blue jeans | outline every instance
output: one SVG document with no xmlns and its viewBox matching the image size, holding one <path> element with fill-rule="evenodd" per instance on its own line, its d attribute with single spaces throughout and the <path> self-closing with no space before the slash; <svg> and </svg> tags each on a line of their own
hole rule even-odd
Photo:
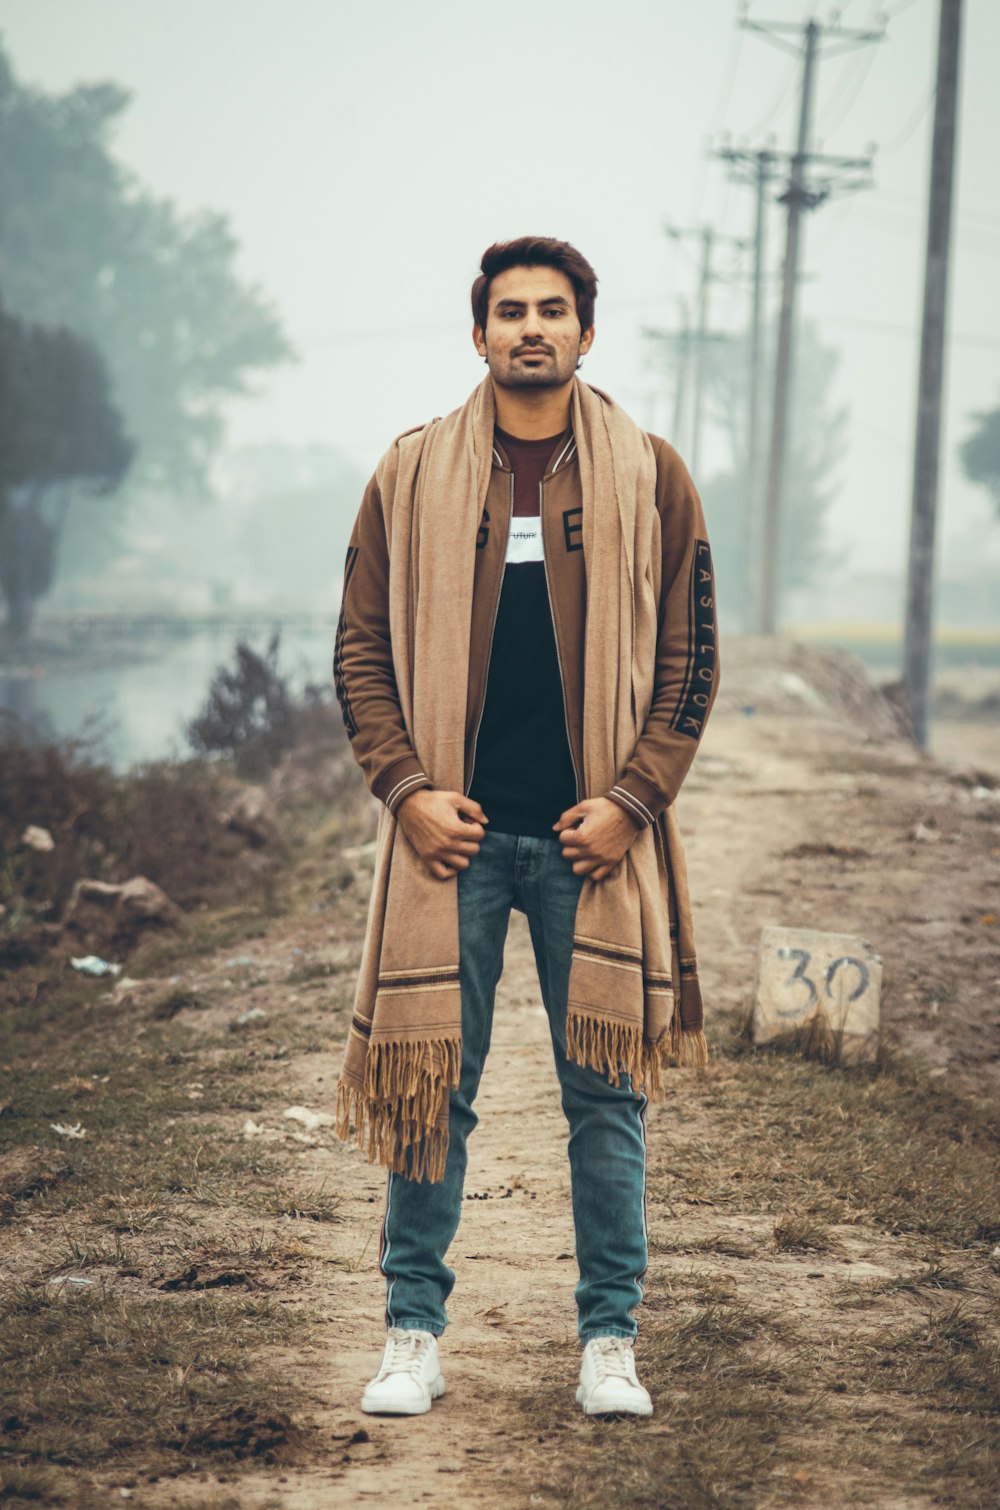
<svg viewBox="0 0 1000 1510">
<path fill-rule="evenodd" d="M 457 876 L 463 1044 L 459 1087 L 450 1092 L 449 1146 L 443 1181 L 432 1183 L 389 1172 L 378 1264 L 387 1281 L 386 1324 L 441 1335 L 447 1324 L 446 1302 L 456 1279 L 444 1259 L 460 1224 L 469 1135 L 478 1122 L 473 1106 L 490 1043 L 495 993 L 502 971 L 504 947 L 512 906 L 526 914 L 550 1030 L 563 1110 L 566 1116 L 579 1282 L 575 1291 L 580 1341 L 607 1334 L 632 1339 L 638 1330 L 632 1312 L 642 1298 L 648 1255 L 646 1219 L 646 1096 L 633 1094 L 627 1074 L 617 1089 L 603 1074 L 567 1060 L 565 1022 L 576 905 L 584 878 L 574 874 L 557 838 L 487 832 L 478 853 Z"/>
</svg>

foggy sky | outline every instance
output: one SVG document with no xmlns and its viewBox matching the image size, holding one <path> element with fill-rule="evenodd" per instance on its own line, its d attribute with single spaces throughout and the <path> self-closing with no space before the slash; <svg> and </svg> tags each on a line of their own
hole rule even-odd
<svg viewBox="0 0 1000 1510">
<path fill-rule="evenodd" d="M 799 59 L 736 24 L 736 0 L 514 0 L 484 8 L 463 0 L 369 0 L 365 5 L 313 0 L 0 0 L 0 26 L 18 78 L 51 92 L 110 78 L 135 92 L 113 145 L 146 187 L 188 209 L 225 211 L 242 246 L 238 270 L 272 297 L 302 358 L 259 382 L 260 398 L 230 403 L 230 440 L 337 444 L 367 473 L 394 434 L 460 404 L 485 372 L 471 345 L 468 289 L 487 243 L 530 231 L 574 241 L 598 270 L 597 339 L 580 375 L 611 392 L 646 426 L 670 436 L 671 395 L 647 368 L 640 327 L 675 322 L 677 296 L 695 297 L 695 244 L 671 245 L 661 226 L 711 221 L 727 234 L 750 235 L 754 197 L 706 157 L 706 144 L 729 131 L 736 146 L 791 148 L 798 108 Z M 801 308 L 843 352 L 836 398 L 850 405 L 849 442 L 828 530 L 832 545 L 850 544 L 852 565 L 905 567 L 938 0 L 889 0 L 886 39 L 834 56 L 832 38 L 819 65 L 813 148 L 854 156 L 876 143 L 875 190 L 836 197 L 807 218 Z M 1000 559 L 1000 532 L 985 493 L 962 480 L 954 448 L 969 430 L 968 414 L 1000 403 L 1000 209 L 996 202 L 1000 3 L 966 0 L 941 512 L 946 561 Z M 735 330 L 749 318 L 746 282 L 712 288 L 712 325 Z M 754 0 L 750 19 L 800 21 L 832 14 L 803 0 Z M 869 27 L 882 9 L 870 0 L 846 0 L 842 25 Z M 769 225 L 771 268 L 779 269 L 784 225 L 776 207 Z M 709 435 L 700 469 L 705 477 L 727 459 L 720 440 Z"/>
</svg>

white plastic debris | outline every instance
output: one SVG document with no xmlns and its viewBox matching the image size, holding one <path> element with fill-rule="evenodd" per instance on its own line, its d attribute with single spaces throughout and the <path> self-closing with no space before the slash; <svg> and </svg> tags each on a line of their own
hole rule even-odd
<svg viewBox="0 0 1000 1510">
<path fill-rule="evenodd" d="M 335 1119 L 329 1113 L 315 1112 L 306 1107 L 297 1105 L 286 1109 L 283 1114 L 285 1118 L 299 1122 L 310 1132 L 322 1127 L 333 1126 Z"/>
<path fill-rule="evenodd" d="M 62 1275 L 51 1278 L 47 1283 L 52 1287 L 60 1287 L 67 1286 L 79 1288 L 93 1286 L 94 1280 L 82 1276 L 72 1275 Z"/>
<path fill-rule="evenodd" d="M 72 966 L 82 972 L 93 976 L 118 975 L 123 968 L 121 964 L 107 961 L 93 954 L 81 957 L 71 957 Z"/>
<path fill-rule="evenodd" d="M 21 836 L 21 842 L 39 852 L 51 852 L 55 846 L 51 833 L 46 828 L 34 825 L 28 825 Z"/>
<path fill-rule="evenodd" d="M 51 1129 L 61 1136 L 73 1139 L 81 1139 L 86 1136 L 86 1130 L 79 1121 L 71 1126 L 60 1124 L 50 1124 Z"/>
<path fill-rule="evenodd" d="M 235 1020 L 237 1026 L 245 1026 L 257 1022 L 266 1021 L 268 1014 L 264 1009 L 258 1006 L 254 1006 L 241 1013 Z"/>
<path fill-rule="evenodd" d="M 252 1118 L 247 1118 L 243 1126 L 242 1132 L 244 1138 L 248 1138 L 260 1136 L 266 1131 L 264 1125 L 254 1122 Z"/>
</svg>

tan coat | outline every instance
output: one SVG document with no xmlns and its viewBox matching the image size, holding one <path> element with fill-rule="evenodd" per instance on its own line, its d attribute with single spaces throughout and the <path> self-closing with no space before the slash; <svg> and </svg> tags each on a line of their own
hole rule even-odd
<svg viewBox="0 0 1000 1510">
<path fill-rule="evenodd" d="M 603 794 L 620 804 L 641 827 L 650 824 L 675 799 L 694 756 L 718 687 L 717 617 L 710 550 L 700 497 L 681 457 L 667 441 L 650 435 L 657 463 L 656 505 L 661 525 L 661 595 L 653 702 L 644 730 L 625 769 L 608 792 L 585 792 L 582 787 L 582 725 L 584 646 L 587 595 L 581 528 L 581 486 L 576 444 L 569 432 L 557 443 L 541 486 L 542 536 L 571 755 L 577 775 L 577 800 Z M 381 500 L 374 476 L 367 488 L 350 538 L 334 658 L 335 684 L 353 751 L 372 793 L 394 812 L 405 794 L 430 783 L 405 726 L 397 694 L 388 624 L 389 557 Z M 499 442 L 477 539 L 466 726 L 465 792 L 471 783 L 513 504 L 513 472 Z"/>
<path fill-rule="evenodd" d="M 458 411 L 398 440 L 382 459 L 363 503 L 349 549 L 334 671 L 348 732 L 372 791 L 382 799 L 372 891 L 353 1014 L 337 1095 L 337 1134 L 349 1139 L 352 1125 L 369 1156 L 416 1178 L 442 1178 L 448 1142 L 448 1088 L 457 1085 L 462 1051 L 457 886 L 434 879 L 396 822 L 395 810 L 408 792 L 429 783 L 450 791 L 471 781 L 511 513 L 511 475 L 495 444 L 493 388 L 486 379 Z M 577 907 L 567 1005 L 567 1056 L 659 1099 L 667 1065 L 704 1063 L 707 1056 L 682 843 L 671 805 L 703 730 L 716 685 L 715 607 L 710 558 L 698 495 L 673 448 L 647 437 L 607 395 L 577 381 L 572 398 L 574 433 L 557 448 L 541 486 L 542 533 L 569 737 L 580 798 L 605 794 L 629 812 L 639 830 L 623 859 L 600 883 L 585 879 Z"/>
</svg>

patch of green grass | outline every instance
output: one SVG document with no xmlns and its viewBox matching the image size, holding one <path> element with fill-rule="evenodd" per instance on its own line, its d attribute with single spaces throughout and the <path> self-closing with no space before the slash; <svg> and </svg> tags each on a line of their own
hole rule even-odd
<svg viewBox="0 0 1000 1510">
<path fill-rule="evenodd" d="M 146 936 L 129 956 L 129 974 L 136 978 L 158 977 L 183 968 L 191 960 L 224 948 L 267 937 L 271 920 L 283 910 L 275 899 L 269 899 L 266 907 L 242 906 L 221 911 L 192 912 L 186 916 L 180 929 L 169 933 Z"/>
<path fill-rule="evenodd" d="M 347 973 L 353 977 L 357 971 L 357 962 L 348 962 L 321 960 L 312 960 L 292 969 L 285 977 L 285 983 L 289 985 L 299 985 L 325 981 L 331 978 Z"/>
</svg>

